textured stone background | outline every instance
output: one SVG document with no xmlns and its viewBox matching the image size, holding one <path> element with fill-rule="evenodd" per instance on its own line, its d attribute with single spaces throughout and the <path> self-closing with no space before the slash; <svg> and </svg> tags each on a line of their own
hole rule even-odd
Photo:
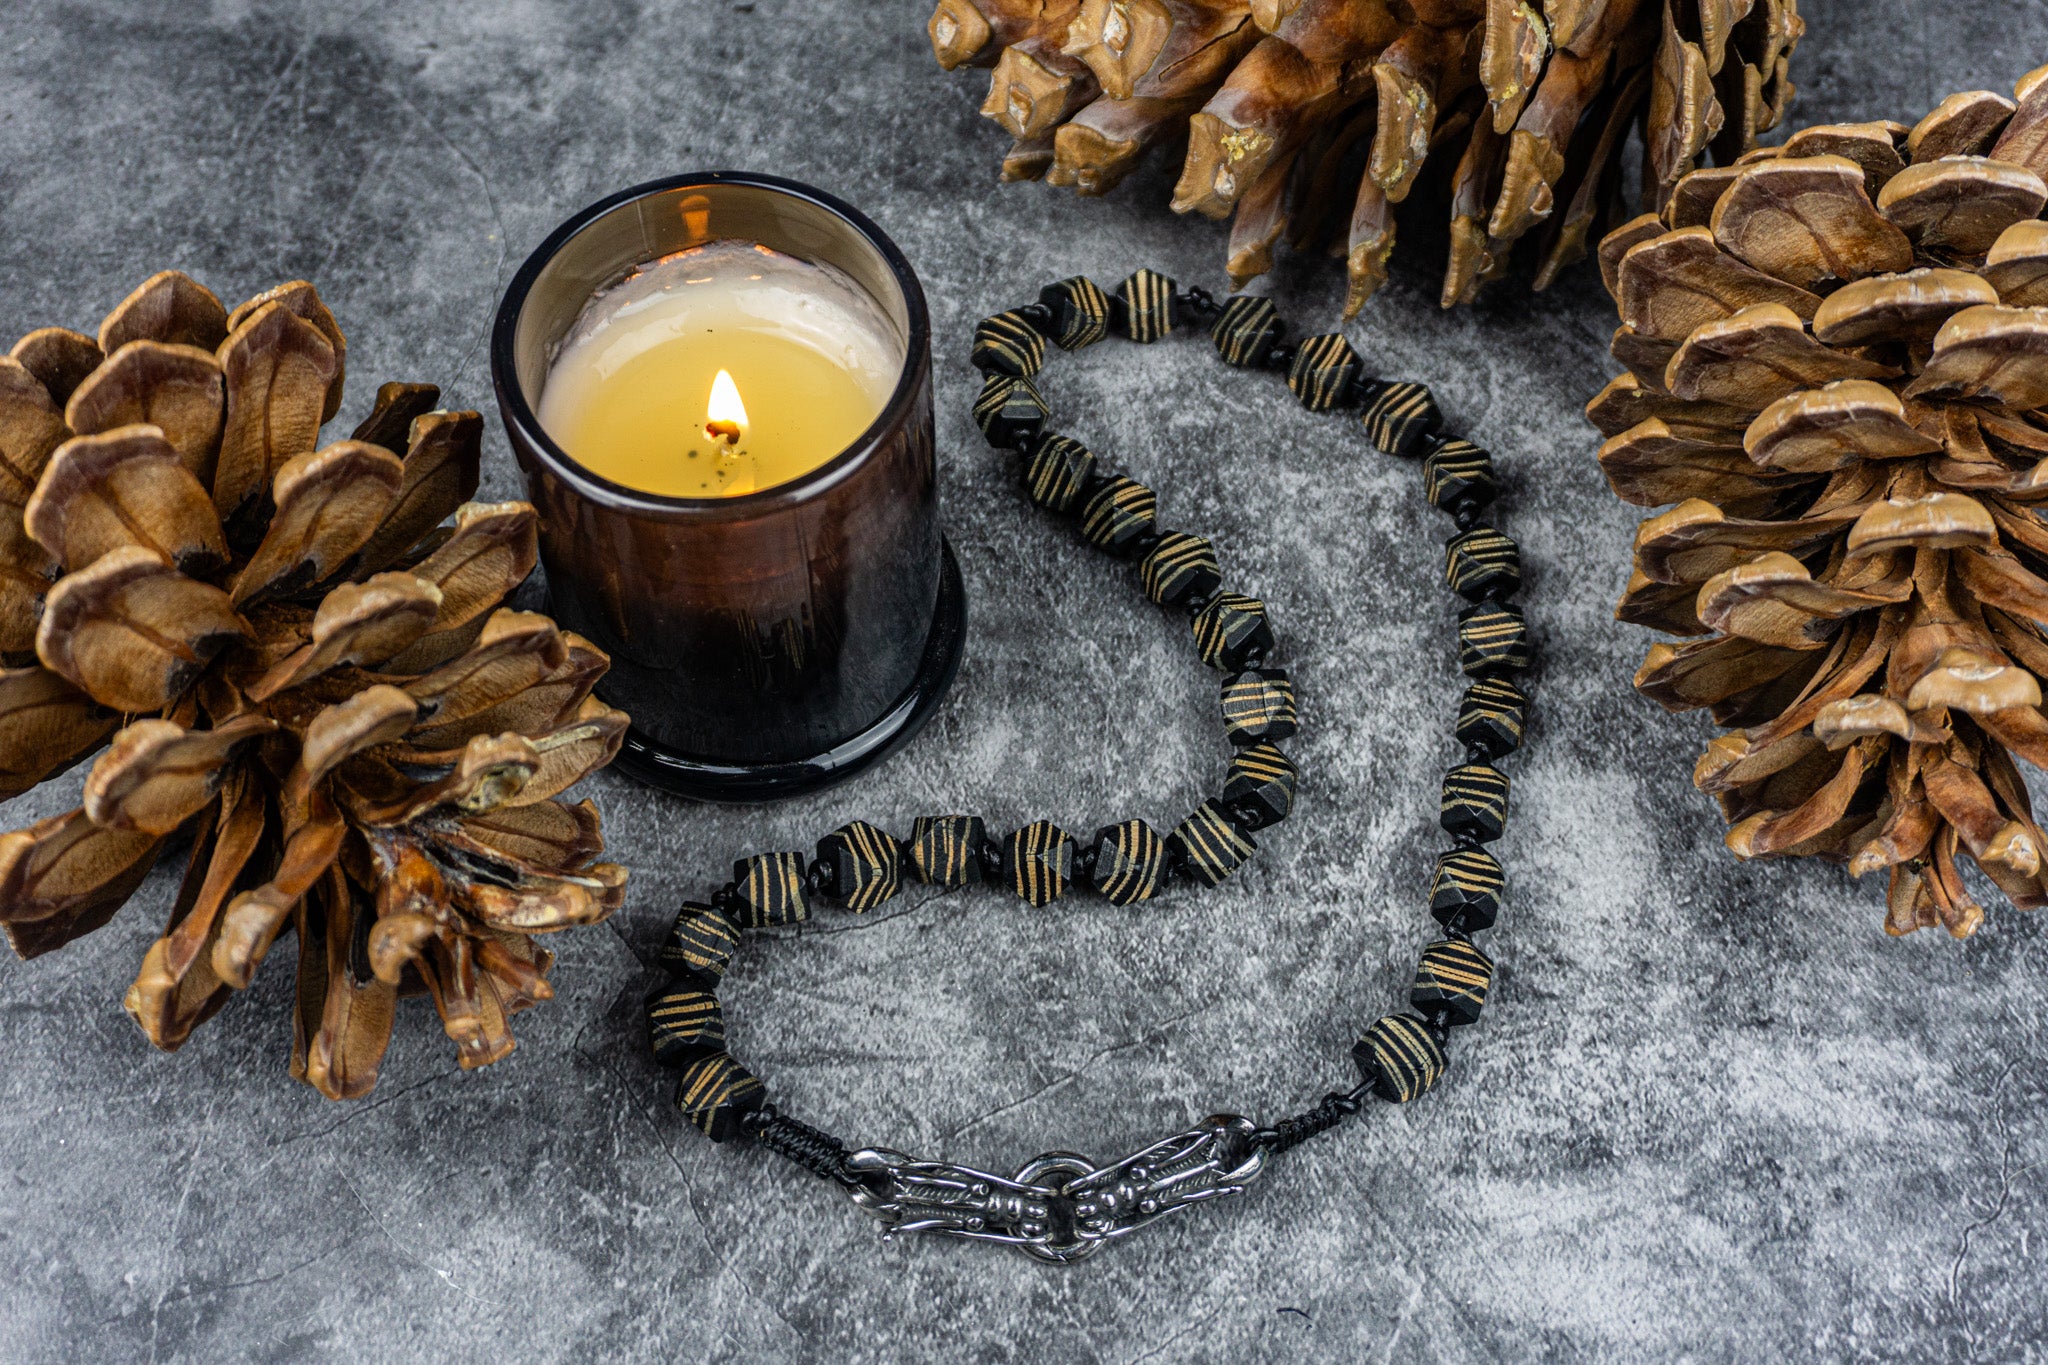
<svg viewBox="0 0 2048 1365">
<path fill-rule="evenodd" d="M 865 1218 L 772 1157 L 707 1146 L 674 1118 L 639 1037 L 645 965 L 678 898 L 707 890 L 737 853 L 805 844 L 843 819 L 977 807 L 994 822 L 1177 818 L 1221 772 L 1211 677 L 1126 579 L 1031 510 L 971 432 L 965 338 L 976 316 L 1076 270 L 1113 281 L 1139 263 L 1214 283 L 1221 230 L 1159 211 L 1170 173 L 1158 167 L 1104 203 L 998 184 L 975 79 L 940 75 L 924 47 L 922 0 L 483 0 L 344 6 L 301 0 L 15 0 L 0 28 L 0 328 L 87 326 L 150 270 L 176 264 L 235 299 L 291 276 L 314 277 L 350 335 L 355 415 L 378 379 L 424 377 L 489 413 L 485 327 L 510 268 L 560 217 L 610 189 L 688 167 L 741 165 L 815 181 L 868 208 L 917 263 L 936 310 L 946 515 L 974 593 L 975 628 L 957 690 L 916 747 L 850 789 L 769 811 L 695 810 L 606 778 L 594 790 L 633 890 L 612 926 L 559 939 L 558 1000 L 521 1021 L 519 1053 L 480 1074 L 460 1073 L 425 1001 L 408 1006 L 374 1099 L 338 1108 L 287 1077 L 289 973 L 280 961 L 176 1057 L 152 1054 L 119 999 L 170 898 L 160 876 L 112 926 L 54 957 L 0 967 L 0 1358 L 134 1359 L 1159 1360 L 1886 1357 L 2010 1359 L 2045 1355 L 2048 936 L 2007 910 L 1968 943 L 1884 937 L 1877 891 L 1823 867 L 1738 867 L 1688 775 L 1704 723 L 1664 717 L 1626 685 L 1646 639 L 1610 622 L 1634 515 L 1607 494 L 1577 409 L 1607 375 L 1611 313 L 1590 273 L 1544 297 L 1499 288 L 1478 310 L 1439 313 L 1429 264 L 1414 262 L 1351 332 L 1391 372 L 1423 378 L 1504 467 L 1546 658 L 1534 747 L 1518 761 L 1499 999 L 1436 1095 L 1296 1152 L 1241 1204 L 1163 1227 L 1065 1273 L 987 1247 L 880 1242 Z M 1395 1002 L 1428 926 L 1419 905 L 1454 687 L 1437 540 L 1416 474 L 1185 345 L 1057 363 L 1049 385 L 1072 429 L 1162 488 L 1171 517 L 1216 539 L 1241 583 L 1268 600 L 1307 697 L 1303 810 L 1225 890 L 1132 914 L 1087 900 L 1038 916 L 994 896 L 910 894 L 868 922 L 839 919 L 749 954 L 727 995 L 740 1046 L 785 1103 L 844 1136 L 1006 1169 L 1055 1145 L 1117 1155 L 1214 1108 L 1291 1112 L 1346 1075 L 1355 1030 Z M 1797 121 L 1916 116 L 1952 89 L 2001 88 L 2048 56 L 2048 7 L 1987 0 L 1807 0 Z M 1268 284 L 1300 320 L 1334 317 L 1340 285 L 1322 263 L 1290 262 Z M 516 491 L 493 417 L 487 493 Z M 17 800 L 9 822 L 55 810 L 56 797 Z"/>
</svg>

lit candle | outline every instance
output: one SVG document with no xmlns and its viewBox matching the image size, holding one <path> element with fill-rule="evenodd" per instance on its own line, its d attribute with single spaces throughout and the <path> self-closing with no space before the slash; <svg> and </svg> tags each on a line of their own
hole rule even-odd
<svg viewBox="0 0 2048 1365">
<path fill-rule="evenodd" d="M 711 498 L 751 493 L 783 484 L 827 462 L 855 443 L 884 408 L 902 373 L 904 341 L 869 294 L 837 270 L 747 242 L 714 241 L 650 261 L 591 298 L 555 354 L 538 406 L 540 424 L 571 458 L 596 474 L 630 488 L 674 497 Z"/>
</svg>

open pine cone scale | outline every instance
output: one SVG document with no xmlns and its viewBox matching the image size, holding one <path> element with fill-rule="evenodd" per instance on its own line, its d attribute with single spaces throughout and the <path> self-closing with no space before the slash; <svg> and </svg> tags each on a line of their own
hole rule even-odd
<svg viewBox="0 0 2048 1365">
<path fill-rule="evenodd" d="M 621 900 L 625 871 L 605 862 L 596 809 L 558 798 L 617 752 L 627 719 L 590 695 L 609 660 L 547 618 L 500 605 L 536 563 L 536 515 L 526 503 L 478 504 L 480 415 L 437 410 L 433 386 L 389 383 L 352 437 L 319 447 L 319 428 L 340 406 L 346 343 L 310 284 L 288 283 L 229 312 L 197 282 L 171 271 L 147 281 L 106 319 L 96 339 L 50 327 L 22 338 L 0 371 L 0 654 L 0 795 L 19 794 L 97 752 L 80 808 L 0 837 L 0 921 L 22 957 L 45 953 L 107 922 L 171 845 L 190 839 L 186 874 L 165 932 L 148 950 L 125 1003 L 154 1045 L 173 1050 L 250 979 L 287 926 L 299 943 L 292 1072 L 335 1099 L 368 1094 L 390 1037 L 400 993 L 431 993 L 464 1068 L 488 1064 L 513 1050 L 508 1016 L 548 998 L 551 956 L 534 935 L 602 920 Z"/>
<path fill-rule="evenodd" d="M 2048 661 L 2048 327 L 2048 69 L 2022 78 L 2012 99 L 1981 91 L 1953 96 L 1913 127 L 1883 123 L 1811 127 L 1734 165 L 1681 178 L 1660 215 L 1644 215 L 1608 236 L 1598 253 L 1623 319 L 1612 352 L 1627 368 L 1587 409 L 1607 438 L 1600 461 L 1622 499 L 1667 510 L 1642 523 L 1619 618 L 1689 638 L 1653 647 L 1635 681 L 1670 710 L 1705 708 L 1725 728 L 1700 760 L 1694 781 L 1721 801 L 1738 856 L 1818 855 L 1889 875 L 1889 931 L 1941 925 L 1960 938 L 1983 917 L 1958 868 L 1969 860 L 2017 907 L 2048 906 L 2047 848 L 2014 757 L 2048 768 L 2041 685 Z"/>
</svg>

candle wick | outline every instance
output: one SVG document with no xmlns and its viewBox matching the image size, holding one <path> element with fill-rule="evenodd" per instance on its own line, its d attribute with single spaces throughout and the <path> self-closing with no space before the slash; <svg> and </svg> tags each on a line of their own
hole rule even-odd
<svg viewBox="0 0 2048 1365">
<path fill-rule="evenodd" d="M 722 420 L 715 420 L 706 423 L 705 430 L 708 436 L 724 442 L 729 448 L 736 446 L 742 438 L 742 429 L 737 422 Z"/>
</svg>

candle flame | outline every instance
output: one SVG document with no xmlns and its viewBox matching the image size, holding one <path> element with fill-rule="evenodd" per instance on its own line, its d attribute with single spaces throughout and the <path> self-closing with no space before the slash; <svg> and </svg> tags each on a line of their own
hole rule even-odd
<svg viewBox="0 0 2048 1365">
<path fill-rule="evenodd" d="M 736 445 L 749 419 L 737 387 L 728 371 L 720 368 L 714 380 L 707 407 L 706 432 Z"/>
</svg>

